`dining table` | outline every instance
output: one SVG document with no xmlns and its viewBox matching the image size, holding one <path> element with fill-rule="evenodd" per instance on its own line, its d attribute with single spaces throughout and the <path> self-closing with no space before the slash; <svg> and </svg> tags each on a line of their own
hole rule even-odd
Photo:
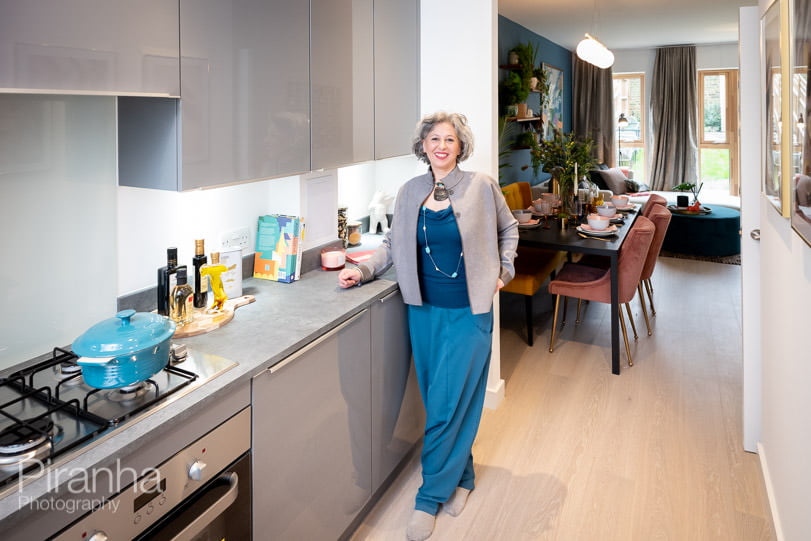
<svg viewBox="0 0 811 541">
<path fill-rule="evenodd" d="M 616 375 L 620 374 L 619 274 L 618 270 L 619 252 L 626 237 L 641 209 L 641 205 L 635 204 L 621 213 L 623 224 L 617 224 L 617 234 L 604 237 L 590 237 L 581 233 L 574 224 L 568 224 L 562 228 L 560 219 L 556 219 L 540 217 L 538 223 L 528 226 L 519 224 L 519 246 L 525 246 L 566 252 L 571 261 L 571 254 L 589 254 L 608 257 L 610 264 L 611 325 L 611 351 L 612 373 Z"/>
</svg>

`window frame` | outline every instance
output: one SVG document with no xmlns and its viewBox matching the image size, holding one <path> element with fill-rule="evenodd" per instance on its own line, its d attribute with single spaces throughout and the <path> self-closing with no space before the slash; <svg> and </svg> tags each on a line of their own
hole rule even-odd
<svg viewBox="0 0 811 541">
<path fill-rule="evenodd" d="M 739 195 L 740 188 L 738 138 L 738 69 L 716 69 L 698 70 L 697 76 L 698 82 L 697 138 L 698 146 L 699 173 L 701 169 L 701 149 L 720 149 L 729 151 L 729 194 L 735 196 Z M 705 76 L 726 76 L 726 104 L 724 115 L 726 120 L 725 127 L 726 138 L 725 142 L 716 142 L 705 139 L 704 118 L 704 96 Z"/>
<path fill-rule="evenodd" d="M 617 108 L 617 103 L 621 98 L 614 95 L 612 102 L 614 109 L 614 134 L 617 143 L 615 151 L 616 153 L 615 159 L 619 165 L 619 151 L 621 147 L 628 148 L 642 148 L 643 156 L 642 162 L 644 170 L 639 172 L 643 174 L 647 167 L 647 162 L 648 158 L 646 150 L 647 131 L 646 126 L 647 118 L 647 106 L 645 94 L 645 72 L 629 72 L 627 73 L 616 73 L 612 74 L 612 95 L 613 93 L 613 85 L 620 80 L 627 80 L 638 79 L 640 91 L 639 134 L 638 138 L 634 140 L 620 140 L 620 130 L 616 123 L 621 113 L 629 114 L 629 108 L 627 102 L 624 107 Z"/>
</svg>

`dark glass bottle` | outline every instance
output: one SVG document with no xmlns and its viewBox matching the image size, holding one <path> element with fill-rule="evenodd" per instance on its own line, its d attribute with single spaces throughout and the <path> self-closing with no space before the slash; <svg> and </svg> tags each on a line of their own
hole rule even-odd
<svg viewBox="0 0 811 541">
<path fill-rule="evenodd" d="M 201 275 L 200 271 L 201 267 L 207 263 L 207 258 L 204 251 L 204 239 L 195 240 L 195 255 L 193 258 L 194 280 L 194 300 L 193 304 L 195 308 L 203 308 L 207 305 L 208 282 L 208 275 Z"/>
<path fill-rule="evenodd" d="M 158 269 L 157 274 L 157 312 L 162 315 L 169 316 L 169 296 L 176 283 L 177 255 L 177 247 L 169 247 L 167 250 L 167 265 Z"/>
</svg>

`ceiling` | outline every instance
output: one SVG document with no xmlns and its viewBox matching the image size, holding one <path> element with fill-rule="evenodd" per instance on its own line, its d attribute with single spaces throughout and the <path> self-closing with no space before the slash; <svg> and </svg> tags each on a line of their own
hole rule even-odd
<svg viewBox="0 0 811 541">
<path fill-rule="evenodd" d="M 598 39 L 610 49 L 648 48 L 662 45 L 728 43 L 738 41 L 738 24 L 739 6 L 758 6 L 758 0 L 498 0 L 498 13 L 538 34 L 572 51 L 587 32 Z"/>
</svg>

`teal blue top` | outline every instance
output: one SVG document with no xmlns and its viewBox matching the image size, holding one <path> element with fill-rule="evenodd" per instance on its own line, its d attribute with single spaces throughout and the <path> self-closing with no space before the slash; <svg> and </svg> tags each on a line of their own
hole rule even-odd
<svg viewBox="0 0 811 541">
<path fill-rule="evenodd" d="M 430 210 L 423 206 L 420 211 L 417 230 L 418 266 L 422 298 L 428 304 L 445 308 L 460 308 L 469 306 L 469 302 L 462 248 L 461 238 L 452 207 L 437 211 Z"/>
</svg>

